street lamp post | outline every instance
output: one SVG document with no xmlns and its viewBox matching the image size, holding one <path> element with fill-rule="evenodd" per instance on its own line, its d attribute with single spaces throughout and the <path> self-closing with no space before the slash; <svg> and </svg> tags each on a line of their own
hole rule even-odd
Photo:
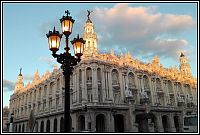
<svg viewBox="0 0 200 135">
<path fill-rule="evenodd" d="M 57 62 L 61 64 L 61 66 L 65 80 L 65 93 L 64 112 L 64 132 L 70 132 L 70 108 L 70 75 L 72 74 L 73 66 L 77 65 L 81 60 L 81 56 L 83 55 L 83 51 L 85 42 L 86 41 L 82 39 L 84 38 L 79 38 L 79 34 L 73 41 L 70 42 L 73 44 L 74 52 L 75 56 L 72 56 L 69 52 L 70 49 L 68 45 L 69 36 L 72 32 L 72 29 L 74 21 L 70 15 L 69 17 L 69 10 L 65 11 L 65 12 L 67 16 L 63 16 L 60 20 L 62 29 L 62 32 L 65 36 L 66 40 L 66 44 L 65 51 L 64 53 L 56 54 L 56 53 L 59 49 L 60 43 L 62 36 L 63 35 L 58 32 L 60 31 L 56 31 L 55 26 L 53 32 L 51 31 L 47 34 L 46 35 L 48 39 L 49 44 L 49 48 L 52 52 L 52 56 L 57 59 Z"/>
</svg>

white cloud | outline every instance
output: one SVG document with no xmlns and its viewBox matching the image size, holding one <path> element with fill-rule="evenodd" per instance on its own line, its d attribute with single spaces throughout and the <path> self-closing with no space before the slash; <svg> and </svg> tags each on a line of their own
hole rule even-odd
<svg viewBox="0 0 200 135">
<path fill-rule="evenodd" d="M 3 90 L 6 91 L 12 91 L 14 88 L 14 84 L 15 86 L 14 82 L 4 79 L 3 82 Z"/>
<path fill-rule="evenodd" d="M 98 33 L 96 34 L 101 35 L 99 39 L 99 45 L 100 49 L 109 47 L 112 48 L 121 48 L 124 50 L 129 50 L 135 56 L 141 54 L 145 54 L 158 55 L 161 57 L 170 57 L 172 58 L 177 57 L 177 52 L 182 50 L 186 50 L 188 43 L 187 39 L 179 39 L 176 37 L 172 38 L 158 39 L 159 35 L 166 34 L 177 35 L 188 30 L 196 27 L 196 23 L 191 16 L 183 14 L 184 15 L 167 14 L 163 14 L 156 11 L 156 7 L 131 7 L 127 4 L 117 4 L 112 8 L 97 8 L 94 10 L 94 14 L 92 18 L 96 27 L 95 28 Z"/>
</svg>

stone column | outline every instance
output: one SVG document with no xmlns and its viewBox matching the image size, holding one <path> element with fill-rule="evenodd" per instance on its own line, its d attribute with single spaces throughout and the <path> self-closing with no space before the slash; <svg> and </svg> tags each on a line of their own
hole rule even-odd
<svg viewBox="0 0 200 135">
<path fill-rule="evenodd" d="M 169 131 L 172 132 L 176 132 L 176 130 L 174 122 L 174 117 L 172 113 L 170 113 L 169 118 Z"/>
<path fill-rule="evenodd" d="M 108 96 L 110 101 L 114 101 L 113 92 L 112 85 L 112 81 L 111 72 L 108 72 L 108 78 L 107 82 L 108 82 L 109 89 L 108 92 L 109 90 L 109 95 Z"/>
<path fill-rule="evenodd" d="M 96 117 L 94 113 L 94 112 L 90 112 L 91 120 L 91 130 L 94 132 L 96 132 L 96 122 L 95 119 L 96 121 Z M 86 126 L 86 125 L 85 124 L 85 126 Z M 88 125 L 87 124 L 87 126 L 88 126 Z"/>
<path fill-rule="evenodd" d="M 83 104 L 87 102 L 87 92 L 86 79 L 86 70 L 84 69 L 82 69 L 82 102 Z"/>
<path fill-rule="evenodd" d="M 72 121 L 72 132 L 76 132 L 78 129 L 76 125 L 79 125 L 77 124 L 76 113 L 72 113 L 71 115 Z"/>
<path fill-rule="evenodd" d="M 60 132 L 60 121 L 62 114 L 61 116 L 57 118 L 57 132 Z"/>
<path fill-rule="evenodd" d="M 112 112 L 108 112 L 107 118 L 107 122 L 109 122 L 106 124 L 110 126 L 107 126 L 107 132 L 114 132 L 115 131 L 114 126 L 114 118 Z"/>
<path fill-rule="evenodd" d="M 52 117 L 49 118 L 50 122 L 50 132 L 54 132 L 54 118 Z"/>
<path fill-rule="evenodd" d="M 162 117 L 160 113 L 158 113 L 156 117 L 157 117 L 156 120 L 157 124 L 158 132 L 164 132 L 162 120 Z"/>
<path fill-rule="evenodd" d="M 121 94 L 120 99 L 120 103 L 123 103 L 124 102 L 124 98 L 125 88 L 124 77 L 122 76 L 124 76 L 122 72 L 119 72 L 119 76 L 120 90 L 120 96 Z"/>
<path fill-rule="evenodd" d="M 102 96 L 103 102 L 105 102 L 106 96 L 106 90 L 105 83 L 106 79 L 105 74 L 105 69 L 101 68 L 101 78 L 102 90 L 102 94 L 103 98 Z"/>
<path fill-rule="evenodd" d="M 164 98 L 163 96 L 164 100 L 164 104 L 162 105 L 167 106 L 168 94 L 169 94 L 168 91 L 167 86 L 166 88 L 167 80 L 163 80 L 163 84 L 162 87 L 163 85 Z"/>
<path fill-rule="evenodd" d="M 150 89 L 151 93 L 152 105 L 156 104 L 155 103 L 155 99 L 154 96 L 155 98 L 154 94 L 155 96 L 154 86 L 155 78 L 151 78 L 151 82 L 150 85 L 151 83 Z"/>
<path fill-rule="evenodd" d="M 136 117 L 134 113 L 133 113 L 135 110 L 135 106 L 131 105 L 129 105 L 129 116 L 128 114 L 127 118 L 129 125 L 128 124 L 129 129 L 129 132 L 137 132 L 137 129 L 135 121 L 135 117 Z"/>
<path fill-rule="evenodd" d="M 80 82 L 79 78 L 80 78 L 82 73 L 82 69 L 79 69 L 78 72 L 76 80 L 77 80 L 77 84 L 76 89 L 77 93 L 76 98 L 77 96 L 77 102 L 78 104 L 80 99 L 79 98 L 80 91 L 80 87 L 83 85 L 81 83 L 83 82 Z M 81 79 L 82 81 L 82 78 Z"/>
<path fill-rule="evenodd" d="M 38 131 L 36 132 L 40 132 L 41 122 L 41 120 L 38 120 Z M 24 125 L 26 125 L 25 123 Z"/>
<path fill-rule="evenodd" d="M 93 100 L 96 104 L 98 101 L 98 87 L 97 74 L 97 69 L 96 68 L 92 68 L 92 88 L 93 98 L 94 96 Z"/>
<path fill-rule="evenodd" d="M 138 83 L 138 87 L 139 85 L 138 90 L 137 103 L 140 104 L 140 95 L 142 87 L 141 85 L 142 79 L 142 75 L 140 74 L 137 75 Z"/>
</svg>

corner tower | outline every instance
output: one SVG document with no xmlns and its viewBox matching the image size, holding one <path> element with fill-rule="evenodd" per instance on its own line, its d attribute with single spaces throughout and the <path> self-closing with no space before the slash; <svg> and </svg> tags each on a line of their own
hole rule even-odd
<svg viewBox="0 0 200 135">
<path fill-rule="evenodd" d="M 84 48 L 83 56 L 85 57 L 89 57 L 94 55 L 98 53 L 97 46 L 97 36 L 94 30 L 94 26 L 90 18 L 90 13 L 94 11 L 91 11 L 87 10 L 88 14 L 87 16 L 88 18 L 85 24 L 84 29 L 83 39 L 86 41 Z"/>
<path fill-rule="evenodd" d="M 18 76 L 16 84 L 15 83 L 14 93 L 23 92 L 24 88 L 23 77 L 21 72 L 22 68 L 20 68 L 20 72 Z"/>
<path fill-rule="evenodd" d="M 182 52 L 181 51 L 180 60 L 180 71 L 182 75 L 191 76 L 192 76 L 192 75 L 189 63 L 188 64 L 188 60 Z"/>
</svg>

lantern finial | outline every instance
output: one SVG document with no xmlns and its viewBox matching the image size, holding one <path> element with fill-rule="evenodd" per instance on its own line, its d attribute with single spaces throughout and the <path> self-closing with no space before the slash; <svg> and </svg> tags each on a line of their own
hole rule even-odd
<svg viewBox="0 0 200 135">
<path fill-rule="evenodd" d="M 68 9 L 66 12 L 65 10 L 65 14 L 67 14 L 67 16 L 71 14 L 70 13 Z"/>
</svg>

